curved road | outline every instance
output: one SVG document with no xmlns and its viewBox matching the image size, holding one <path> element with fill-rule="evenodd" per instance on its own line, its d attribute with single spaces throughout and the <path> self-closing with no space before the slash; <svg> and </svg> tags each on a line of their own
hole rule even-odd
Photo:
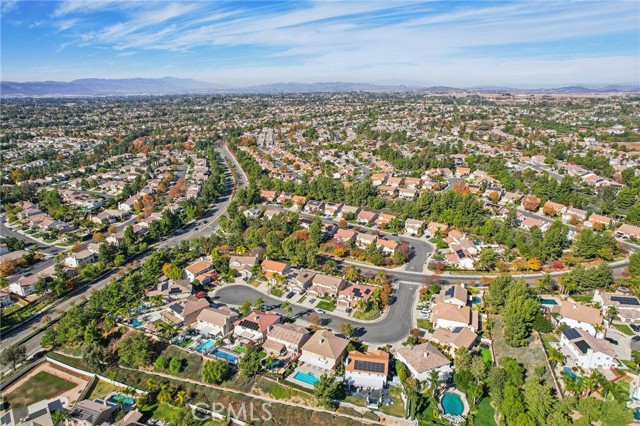
<svg viewBox="0 0 640 426">
<path fill-rule="evenodd" d="M 369 343 L 383 345 L 398 342 L 405 339 L 413 325 L 413 306 L 419 284 L 406 282 L 399 286 L 395 292 L 395 300 L 384 317 L 378 321 L 371 322 L 352 319 L 334 315 L 329 312 L 321 315 L 323 319 L 323 325 L 338 333 L 340 323 L 350 322 L 356 329 L 356 336 Z M 252 287 L 244 284 L 235 284 L 221 287 L 215 292 L 216 301 L 226 304 L 240 306 L 246 301 L 252 302 L 261 297 L 266 303 L 277 307 L 274 311 L 284 315 L 284 311 L 280 307 L 282 301 L 266 295 Z M 313 310 L 291 303 L 291 317 L 307 319 Z"/>
</svg>

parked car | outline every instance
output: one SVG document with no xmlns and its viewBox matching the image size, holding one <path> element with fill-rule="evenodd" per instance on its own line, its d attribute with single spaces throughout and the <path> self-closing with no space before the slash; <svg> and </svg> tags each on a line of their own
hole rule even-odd
<svg viewBox="0 0 640 426">
<path fill-rule="evenodd" d="M 273 309 L 274 307 L 270 305 L 263 304 L 261 307 L 263 311 L 268 311 Z"/>
<path fill-rule="evenodd" d="M 640 325 L 632 324 L 630 324 L 631 329 L 636 332 L 640 332 Z"/>
<path fill-rule="evenodd" d="M 319 314 L 325 314 L 326 312 L 324 310 L 320 309 L 315 309 L 314 311 Z"/>
<path fill-rule="evenodd" d="M 640 336 L 635 336 L 630 339 L 634 342 L 640 341 Z"/>
<path fill-rule="evenodd" d="M 313 298 L 309 300 L 309 303 L 312 304 L 317 300 L 314 298 Z"/>
<path fill-rule="evenodd" d="M 614 339 L 608 337 L 604 339 L 606 340 L 612 344 L 614 345 L 618 345 L 618 341 Z"/>
</svg>

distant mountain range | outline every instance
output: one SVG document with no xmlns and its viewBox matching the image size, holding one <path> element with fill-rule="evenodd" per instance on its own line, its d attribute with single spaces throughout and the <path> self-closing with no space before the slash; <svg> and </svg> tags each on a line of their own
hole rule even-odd
<svg viewBox="0 0 640 426">
<path fill-rule="evenodd" d="M 53 81 L 33 82 L 0 82 L 0 97 L 59 97 L 153 95 L 188 94 L 226 94 L 237 93 L 260 94 L 291 93 L 315 93 L 330 92 L 335 93 L 358 92 L 384 93 L 397 92 L 437 93 L 467 92 L 551 93 L 607 93 L 640 92 L 640 84 L 596 86 L 578 85 L 546 89 L 542 88 L 527 89 L 491 86 L 464 88 L 440 86 L 423 87 L 413 81 L 411 85 L 332 82 L 307 84 L 294 82 L 270 84 L 236 88 L 188 79 L 167 77 L 163 78 L 101 79 L 81 79 L 68 82 Z"/>
</svg>

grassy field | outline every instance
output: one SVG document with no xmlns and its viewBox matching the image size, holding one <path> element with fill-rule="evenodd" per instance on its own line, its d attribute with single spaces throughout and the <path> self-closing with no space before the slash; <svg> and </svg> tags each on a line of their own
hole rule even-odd
<svg viewBox="0 0 640 426">
<path fill-rule="evenodd" d="M 176 407 L 170 404 L 166 403 L 159 403 L 157 404 L 149 405 L 141 408 L 141 411 L 146 418 L 150 419 L 152 418 L 165 420 L 171 422 L 173 422 L 179 414 L 180 410 Z"/>
<path fill-rule="evenodd" d="M 172 345 L 167 347 L 162 353 L 162 354 L 168 358 L 175 357 L 182 359 L 182 370 L 178 376 L 186 377 L 193 380 L 200 380 L 200 373 L 203 362 L 202 356 L 187 352 Z"/>
<path fill-rule="evenodd" d="M 615 328 L 624 334 L 628 336 L 632 336 L 635 335 L 635 334 L 632 329 L 628 326 L 624 324 L 612 324 Z"/>
<path fill-rule="evenodd" d="M 317 304 L 316 309 L 320 309 L 324 310 L 328 312 L 331 312 L 335 310 L 336 306 L 335 302 L 331 302 L 324 300 L 322 300 Z"/>
<path fill-rule="evenodd" d="M 20 407 L 26 407 L 34 403 L 45 399 L 49 399 L 61 394 L 74 388 L 75 384 L 60 378 L 44 371 L 40 371 L 25 383 L 6 396 L 5 400 L 9 402 L 11 408 Z"/>
<path fill-rule="evenodd" d="M 417 322 L 418 327 L 422 329 L 429 330 L 433 330 L 433 324 L 430 320 L 426 319 L 418 319 Z"/>
<path fill-rule="evenodd" d="M 113 392 L 123 389 L 119 387 L 101 380 L 99 380 L 95 385 L 92 390 L 90 394 L 88 399 L 96 399 L 94 398 L 102 399 L 106 398 L 106 396 Z"/>
<path fill-rule="evenodd" d="M 491 405 L 490 406 L 491 400 L 488 398 L 483 398 L 477 407 L 477 411 L 474 417 L 474 426 L 495 426 L 496 424 L 494 418 L 495 411 Z"/>
</svg>

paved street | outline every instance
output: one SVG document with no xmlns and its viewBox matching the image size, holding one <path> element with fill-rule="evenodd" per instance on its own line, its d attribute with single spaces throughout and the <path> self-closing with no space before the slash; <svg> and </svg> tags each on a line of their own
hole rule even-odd
<svg viewBox="0 0 640 426">
<path fill-rule="evenodd" d="M 419 285 L 414 283 L 403 282 L 395 293 L 395 300 L 386 316 L 378 322 L 365 322 L 333 315 L 329 312 L 321 315 L 326 326 L 339 333 L 339 324 L 349 322 L 357 328 L 357 336 L 367 343 L 384 345 L 383 344 L 398 342 L 405 339 L 413 323 L 413 307 Z M 217 302 L 238 306 L 247 301 L 253 302 L 260 297 L 269 305 L 280 306 L 281 301 L 272 297 L 263 294 L 249 285 L 238 284 L 224 286 L 215 292 Z M 306 320 L 313 310 L 291 304 L 292 310 L 291 315 Z M 281 308 L 275 308 L 276 313 L 285 314 Z"/>
</svg>

